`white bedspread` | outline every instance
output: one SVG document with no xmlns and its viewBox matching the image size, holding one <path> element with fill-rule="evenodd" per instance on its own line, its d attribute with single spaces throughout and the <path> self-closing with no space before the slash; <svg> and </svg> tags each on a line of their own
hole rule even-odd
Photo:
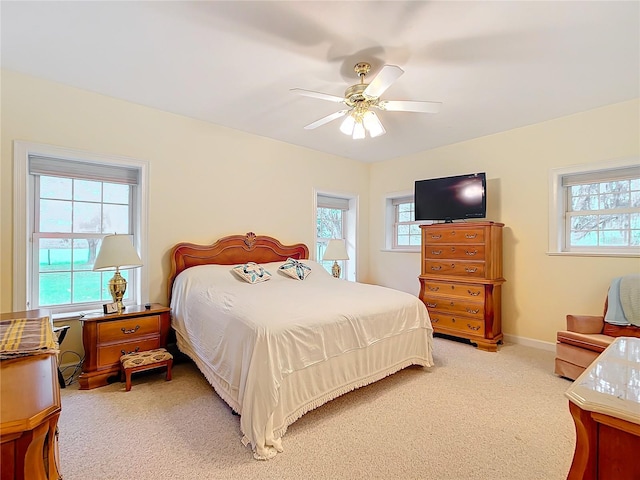
<svg viewBox="0 0 640 480">
<path fill-rule="evenodd" d="M 262 265 L 274 276 L 268 282 L 251 284 L 237 278 L 231 271 L 231 266 L 211 265 L 194 267 L 184 271 L 175 280 L 172 296 L 172 324 L 177 334 L 179 348 L 190 355 L 223 399 L 240 414 L 243 442 L 252 444 L 255 458 L 267 460 L 282 450 L 281 437 L 289 424 L 307 411 L 348 391 L 376 380 L 412 364 L 432 366 L 432 330 L 426 307 L 415 296 L 388 288 L 333 279 L 318 263 L 305 260 L 313 272 L 303 281 L 295 280 L 277 271 L 282 262 Z M 371 361 L 373 372 L 359 366 L 351 379 L 348 365 L 341 366 L 342 358 L 359 359 L 372 354 L 390 357 Z M 302 373 L 306 370 L 335 375 L 336 379 L 323 379 L 319 382 L 326 386 L 315 388 Z"/>
</svg>

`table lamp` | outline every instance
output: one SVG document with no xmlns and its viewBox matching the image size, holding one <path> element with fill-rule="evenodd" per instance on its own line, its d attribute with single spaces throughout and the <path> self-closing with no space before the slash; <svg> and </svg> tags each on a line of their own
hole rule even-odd
<svg viewBox="0 0 640 480">
<path fill-rule="evenodd" d="M 100 250 L 94 264 L 93 271 L 105 271 L 115 269 L 115 273 L 108 283 L 108 288 L 114 302 L 117 305 L 118 313 L 122 313 L 125 307 L 121 301 L 126 291 L 127 283 L 126 279 L 121 276 L 120 269 L 128 269 L 142 266 L 142 262 L 133 245 L 129 235 L 119 234 L 104 236 Z"/>
<path fill-rule="evenodd" d="M 349 258 L 347 253 L 345 244 L 344 240 L 340 239 L 333 239 L 329 240 L 328 244 L 323 256 L 323 261 L 330 260 L 334 260 L 334 263 L 332 267 L 332 275 L 336 278 L 340 278 L 341 270 L 340 266 L 337 262 L 337 260 L 348 260 Z"/>
</svg>

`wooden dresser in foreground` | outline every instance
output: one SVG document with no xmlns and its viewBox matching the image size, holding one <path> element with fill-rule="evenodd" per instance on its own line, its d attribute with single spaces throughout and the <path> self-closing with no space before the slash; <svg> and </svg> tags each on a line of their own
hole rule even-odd
<svg viewBox="0 0 640 480">
<path fill-rule="evenodd" d="M 503 337 L 501 329 L 501 287 L 505 280 L 502 276 L 502 232 L 503 224 L 492 222 L 465 222 L 421 225 L 422 232 L 420 290 L 420 298 L 427 307 L 435 333 L 439 333 L 467 339 L 476 344 L 479 349 L 495 352 Z"/>
<path fill-rule="evenodd" d="M 60 389 L 58 381 L 58 362 L 56 350 L 42 348 L 42 353 L 32 350 L 21 356 L 19 348 L 14 348 L 11 354 L 14 358 L 2 358 L 0 364 L 0 479 L 5 480 L 60 480 L 57 439 L 57 424 L 61 409 Z M 13 320 L 24 319 L 35 322 L 44 317 L 50 325 L 48 314 L 41 309 L 0 315 L 0 321 L 6 325 Z M 4 330 L 3 341 L 14 333 Z M 12 349 L 19 342 L 14 342 Z M 41 327 L 47 327 L 46 323 Z"/>
<path fill-rule="evenodd" d="M 148 310 L 143 306 L 128 306 L 122 314 L 112 314 L 88 316 L 81 319 L 83 326 L 82 336 L 85 355 L 81 374 L 78 379 L 81 391 L 106 385 L 110 377 L 119 375 L 121 367 L 120 357 L 125 354 L 156 349 L 167 345 L 167 337 L 170 325 L 170 308 L 157 304 L 152 304 Z"/>
</svg>

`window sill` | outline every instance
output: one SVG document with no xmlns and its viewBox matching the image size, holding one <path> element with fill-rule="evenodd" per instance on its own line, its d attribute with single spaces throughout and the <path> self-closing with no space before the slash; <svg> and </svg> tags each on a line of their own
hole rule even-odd
<svg viewBox="0 0 640 480">
<path fill-rule="evenodd" d="M 402 248 L 391 249 L 387 248 L 379 250 L 382 252 L 405 253 L 420 253 L 420 247 L 412 249 L 406 248 Z"/>
<path fill-rule="evenodd" d="M 591 257 L 608 257 L 631 258 L 640 258 L 640 252 L 546 252 L 547 255 L 552 256 L 568 256 Z"/>
<path fill-rule="evenodd" d="M 75 312 L 64 312 L 53 314 L 52 317 L 54 323 L 61 322 L 76 320 L 81 320 L 85 317 L 98 314 L 102 315 L 104 311 L 97 309 L 93 310 L 86 310 Z"/>
</svg>

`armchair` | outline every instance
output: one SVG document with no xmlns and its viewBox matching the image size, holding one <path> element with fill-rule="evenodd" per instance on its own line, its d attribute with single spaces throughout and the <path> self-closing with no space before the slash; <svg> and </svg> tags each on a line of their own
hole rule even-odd
<svg viewBox="0 0 640 480">
<path fill-rule="evenodd" d="M 611 288 L 605 302 L 603 314 L 598 316 L 592 315 L 574 315 L 570 314 L 566 316 L 567 329 L 557 332 L 555 367 L 555 374 L 574 380 L 611 344 L 616 337 L 625 336 L 640 337 L 640 327 L 632 325 L 617 325 L 605 321 L 609 307 L 609 299 L 612 294 Z M 636 294 L 637 284 L 634 279 L 632 296 Z"/>
</svg>

